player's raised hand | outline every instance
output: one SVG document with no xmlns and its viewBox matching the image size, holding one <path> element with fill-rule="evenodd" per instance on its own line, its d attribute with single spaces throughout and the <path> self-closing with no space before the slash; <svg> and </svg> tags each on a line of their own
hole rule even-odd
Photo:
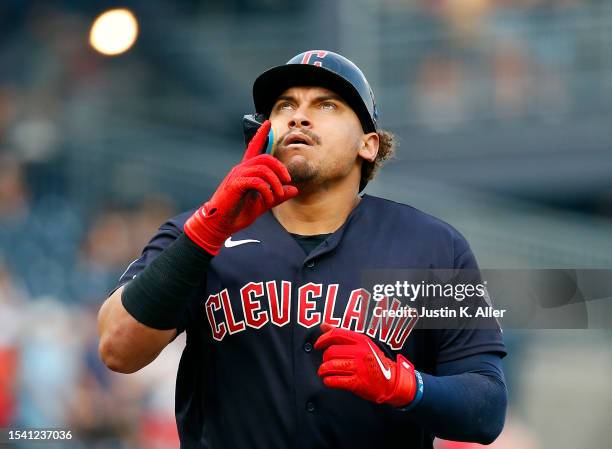
<svg viewBox="0 0 612 449">
<path fill-rule="evenodd" d="M 267 119 L 248 145 L 241 162 L 232 169 L 219 186 L 210 200 L 202 205 L 187 221 L 184 226 L 185 234 L 195 243 L 211 254 L 216 255 L 227 238 L 236 232 L 250 225 L 262 214 L 271 208 L 297 195 L 299 190 L 290 184 L 291 178 L 286 168 L 279 160 L 268 154 L 261 154 L 271 125 Z"/>
<path fill-rule="evenodd" d="M 367 400 L 378 403 L 386 403 L 396 407 L 405 406 L 412 402 L 415 398 L 417 386 L 414 368 L 410 362 L 400 354 L 395 362 L 389 359 L 369 337 L 360 333 L 333 327 L 328 324 L 322 324 L 321 328 L 324 332 L 315 343 L 315 348 L 323 351 L 323 362 L 318 369 L 318 373 L 327 387 L 347 390 Z"/>
</svg>

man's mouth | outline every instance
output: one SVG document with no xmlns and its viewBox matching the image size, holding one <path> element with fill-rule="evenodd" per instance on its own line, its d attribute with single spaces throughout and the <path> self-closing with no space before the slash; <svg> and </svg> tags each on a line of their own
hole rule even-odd
<svg viewBox="0 0 612 449">
<path fill-rule="evenodd" d="M 282 144 L 285 148 L 286 147 L 313 146 L 314 144 L 313 140 L 308 136 L 304 134 L 300 133 L 293 133 L 285 137 Z"/>
</svg>

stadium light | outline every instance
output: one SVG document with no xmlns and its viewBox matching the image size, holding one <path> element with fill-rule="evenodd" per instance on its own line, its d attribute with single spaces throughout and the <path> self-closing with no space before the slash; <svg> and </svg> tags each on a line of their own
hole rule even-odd
<svg viewBox="0 0 612 449">
<path fill-rule="evenodd" d="M 98 16 L 93 23 L 90 31 L 89 40 L 91 46 L 100 53 L 111 56 L 122 54 L 131 48 L 137 39 L 139 29 L 137 19 L 129 9 L 111 9 Z"/>
</svg>

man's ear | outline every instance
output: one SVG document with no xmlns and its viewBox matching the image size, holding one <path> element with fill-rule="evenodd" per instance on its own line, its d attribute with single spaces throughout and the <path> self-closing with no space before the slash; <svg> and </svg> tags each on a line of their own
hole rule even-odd
<svg viewBox="0 0 612 449">
<path fill-rule="evenodd" d="M 361 157 L 367 161 L 372 162 L 376 159 L 379 147 L 379 135 L 375 132 L 371 132 L 373 133 L 364 134 L 362 138 L 362 144 L 360 148 L 358 153 Z"/>
</svg>

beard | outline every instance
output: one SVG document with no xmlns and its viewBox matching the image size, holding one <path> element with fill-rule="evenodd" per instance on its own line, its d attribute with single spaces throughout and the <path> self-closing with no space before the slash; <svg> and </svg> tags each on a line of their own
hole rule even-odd
<svg viewBox="0 0 612 449">
<path fill-rule="evenodd" d="M 292 180 L 292 184 L 302 184 L 300 185 L 311 183 L 316 180 L 318 174 L 318 170 L 314 167 L 312 163 L 308 161 L 303 158 L 298 157 L 294 157 L 285 165 L 290 175 Z"/>
<path fill-rule="evenodd" d="M 326 161 L 323 167 L 320 160 L 313 160 L 303 155 L 293 153 L 289 150 L 280 149 L 275 156 L 284 164 L 292 179 L 291 184 L 298 186 L 300 190 L 309 189 L 316 189 L 323 185 L 345 177 L 349 174 L 354 165 L 354 161 L 340 161 L 334 160 Z M 357 153 L 358 150 L 357 143 L 351 153 Z"/>
</svg>

